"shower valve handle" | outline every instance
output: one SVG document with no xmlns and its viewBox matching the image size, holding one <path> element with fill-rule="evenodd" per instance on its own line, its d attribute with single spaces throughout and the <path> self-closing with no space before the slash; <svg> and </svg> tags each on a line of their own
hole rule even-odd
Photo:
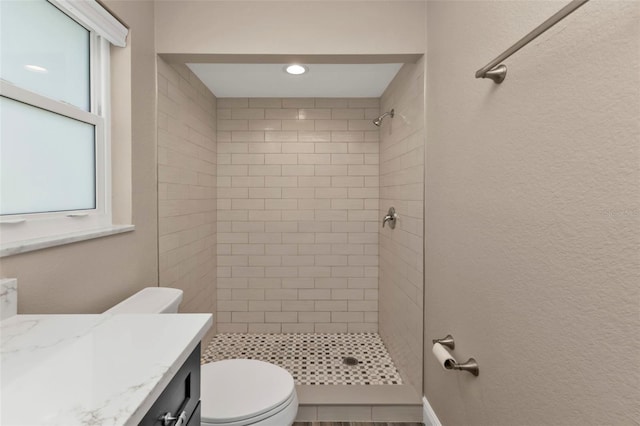
<svg viewBox="0 0 640 426">
<path fill-rule="evenodd" d="M 386 216 L 384 216 L 382 224 L 383 228 L 384 228 L 386 223 L 389 222 L 390 229 L 394 229 L 396 224 L 396 220 L 398 216 L 396 212 L 395 211 L 394 207 L 390 207 Z"/>
</svg>

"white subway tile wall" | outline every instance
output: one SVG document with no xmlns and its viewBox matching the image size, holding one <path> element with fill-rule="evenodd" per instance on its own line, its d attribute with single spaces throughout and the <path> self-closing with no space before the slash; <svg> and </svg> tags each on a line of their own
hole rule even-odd
<svg viewBox="0 0 640 426">
<path fill-rule="evenodd" d="M 169 65 L 158 57 L 158 164 L 159 240 L 159 278 L 161 286 L 178 288 L 184 291 L 181 311 L 215 313 L 216 297 L 216 99 L 198 78 L 184 65 Z"/>
<path fill-rule="evenodd" d="M 394 206 L 399 217 L 395 229 L 380 228 L 380 279 L 379 283 L 380 299 L 380 314 L 379 331 L 400 371 L 404 373 L 406 379 L 419 393 L 422 389 L 423 307 L 423 263 L 424 145 L 425 141 L 424 122 L 424 66 L 422 60 L 417 64 L 405 64 L 381 98 L 382 112 L 395 108 L 395 118 L 386 117 L 380 129 L 380 209 L 377 215 L 384 216 L 390 206 Z"/>
<path fill-rule="evenodd" d="M 371 122 L 379 113 L 379 99 L 281 98 L 218 98 L 217 103 L 217 165 L 217 232 L 217 274 L 218 278 L 217 324 L 219 332 L 279 333 L 318 332 L 323 333 L 374 332 L 378 331 L 378 259 L 379 197 L 379 130 Z"/>
</svg>

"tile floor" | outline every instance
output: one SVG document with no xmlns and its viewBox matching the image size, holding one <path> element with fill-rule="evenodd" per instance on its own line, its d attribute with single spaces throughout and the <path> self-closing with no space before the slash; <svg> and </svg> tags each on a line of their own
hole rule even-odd
<svg viewBox="0 0 640 426">
<path fill-rule="evenodd" d="M 275 334 L 255 334 L 223 333 L 215 336 L 204 352 L 200 362 L 205 363 L 227 359 L 257 359 L 275 364 L 291 372 L 297 385 L 402 385 L 402 379 L 379 335 L 375 333 L 360 333 L 338 334 L 321 333 Z M 343 363 L 344 357 L 355 357 L 360 363 L 350 366 Z"/>
</svg>

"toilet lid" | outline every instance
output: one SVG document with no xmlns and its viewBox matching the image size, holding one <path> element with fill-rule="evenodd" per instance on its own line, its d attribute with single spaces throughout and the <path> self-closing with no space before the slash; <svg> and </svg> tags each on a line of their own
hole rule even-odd
<svg viewBox="0 0 640 426">
<path fill-rule="evenodd" d="M 295 389 L 294 380 L 290 373 L 275 365 L 261 361 L 240 359 L 235 359 L 215 362 L 202 365 L 201 370 L 201 417 L 203 422 L 220 423 L 239 421 L 261 415 L 278 407 L 288 401 Z"/>
</svg>

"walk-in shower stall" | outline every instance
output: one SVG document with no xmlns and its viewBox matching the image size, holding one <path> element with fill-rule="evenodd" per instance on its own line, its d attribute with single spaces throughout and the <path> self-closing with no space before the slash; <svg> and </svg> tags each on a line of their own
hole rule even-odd
<svg viewBox="0 0 640 426">
<path fill-rule="evenodd" d="M 302 417 L 318 403 L 339 405 L 346 403 L 401 405 L 417 420 L 421 415 L 422 376 L 424 133 L 424 67 L 421 58 L 415 63 L 398 64 L 379 97 L 221 97 L 207 85 L 201 67 L 169 62 L 158 57 L 159 264 L 161 285 L 184 289 L 184 312 L 214 312 L 215 332 L 201 359 L 206 362 L 232 358 L 262 359 L 290 370 L 299 388 Z M 395 208 L 394 226 L 382 225 L 390 207 Z"/>
</svg>

